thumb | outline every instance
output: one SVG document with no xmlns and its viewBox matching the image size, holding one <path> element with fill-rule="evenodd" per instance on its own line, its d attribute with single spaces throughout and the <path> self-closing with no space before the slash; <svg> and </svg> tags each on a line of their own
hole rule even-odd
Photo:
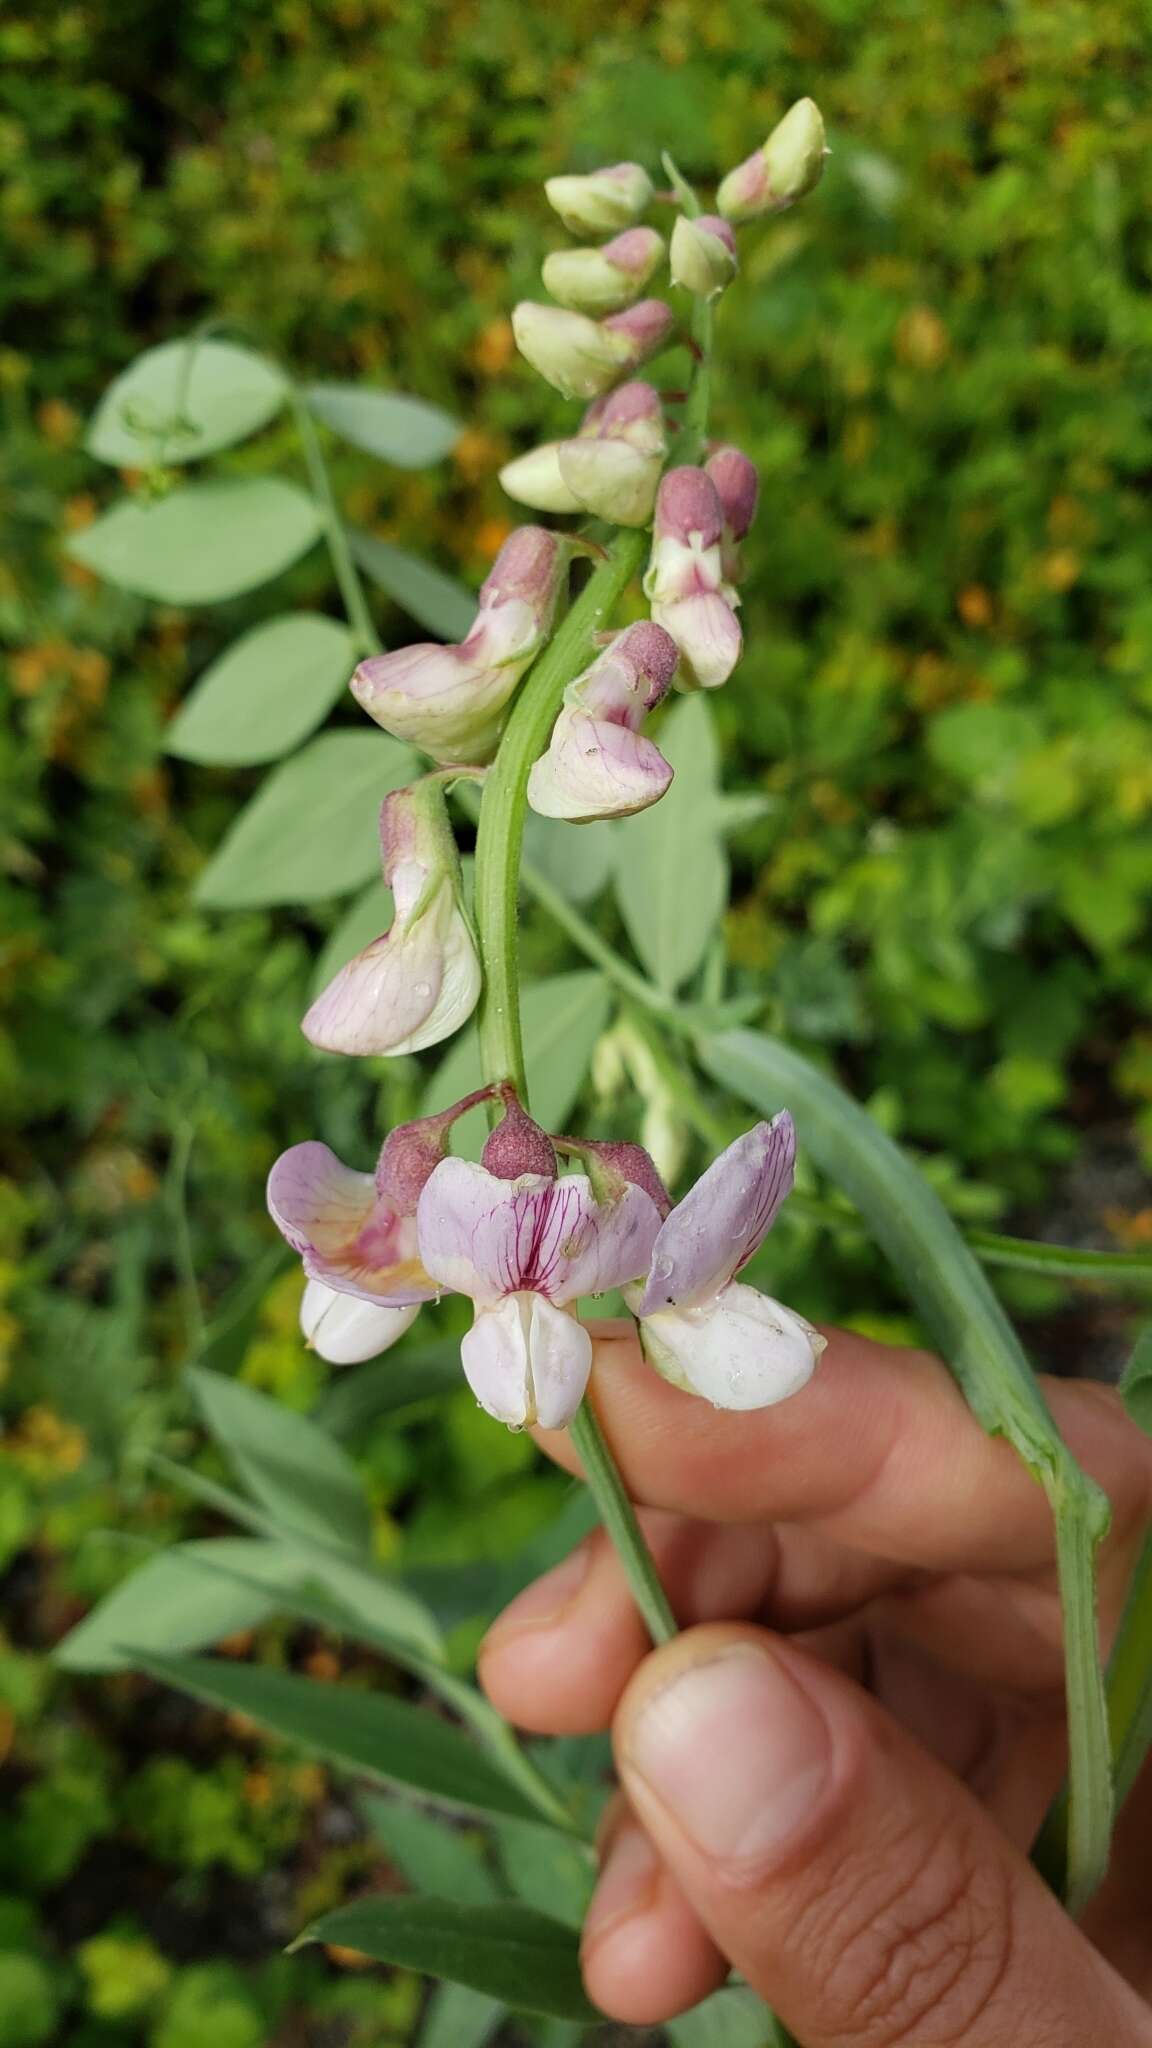
<svg viewBox="0 0 1152 2048">
<path fill-rule="evenodd" d="M 1152 2022 L 1145 2007 L 1094 1950 L 973 1798 L 852 1682 L 787 1641 L 750 1628 L 720 1625 L 693 1630 L 650 1656 L 638 1670 L 618 1711 L 614 1740 L 623 1791 L 673 1879 L 720 1950 L 808 2048 L 1005 2048 L 1115 2048 L 1115 2042 L 1152 2043 Z M 591 1948 L 586 1965 L 595 1998 L 597 1949 Z"/>
</svg>

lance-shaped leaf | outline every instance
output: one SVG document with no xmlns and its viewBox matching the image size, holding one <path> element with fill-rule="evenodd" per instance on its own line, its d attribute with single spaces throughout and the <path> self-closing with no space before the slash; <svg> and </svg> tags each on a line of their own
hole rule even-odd
<svg viewBox="0 0 1152 2048">
<path fill-rule="evenodd" d="M 371 1555 L 372 1521 L 367 1497 L 354 1464 L 328 1433 L 256 1389 L 218 1373 L 191 1368 L 187 1377 L 204 1419 L 253 1496 L 284 1530 L 364 1556 Z"/>
<path fill-rule="evenodd" d="M 478 599 L 463 584 L 422 559 L 384 539 L 361 530 L 351 530 L 350 539 L 355 560 L 368 576 L 418 624 L 446 643 L 464 640 L 476 617 Z"/>
</svg>

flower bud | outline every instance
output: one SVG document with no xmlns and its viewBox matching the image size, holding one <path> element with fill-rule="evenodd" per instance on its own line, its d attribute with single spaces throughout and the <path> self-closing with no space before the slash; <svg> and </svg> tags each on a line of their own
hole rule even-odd
<svg viewBox="0 0 1152 2048">
<path fill-rule="evenodd" d="M 375 1172 L 376 1190 L 399 1216 L 415 1215 L 419 1197 L 436 1166 L 448 1155 L 450 1131 L 457 1120 L 480 1103 L 491 1099 L 493 1088 L 485 1086 L 471 1093 L 445 1110 L 396 1126 L 388 1135 L 380 1152 Z"/>
<path fill-rule="evenodd" d="M 774 129 L 763 146 L 723 179 L 716 199 L 721 215 L 737 223 L 782 210 L 807 194 L 820 180 L 826 155 L 824 122 L 818 108 L 809 97 L 794 103 Z"/>
<path fill-rule="evenodd" d="M 558 454 L 564 443 L 550 442 L 541 444 L 503 466 L 499 472 L 499 480 L 505 492 L 517 502 L 537 510 L 557 514 L 582 510 L 582 502 L 563 479 Z"/>
<path fill-rule="evenodd" d="M 668 633 L 650 622 L 641 622 L 620 633 L 590 668 L 568 685 L 546 754 L 532 766 L 528 784 L 528 801 L 538 814 L 578 822 L 629 815 L 660 799 L 671 782 L 673 771 L 654 743 L 638 734 L 643 717 L 666 693 L 677 665 L 678 649 Z"/>
<path fill-rule="evenodd" d="M 397 1307 L 383 1306 L 340 1292 L 315 1279 L 306 1282 L 300 1310 L 300 1327 L 309 1347 L 328 1363 L 342 1365 L 365 1362 L 390 1348 L 409 1328 L 419 1312 L 420 1303 Z"/>
<path fill-rule="evenodd" d="M 630 226 L 642 216 L 653 198 L 653 187 L 647 172 L 638 164 L 625 162 L 583 175 L 560 175 L 547 180 L 544 188 L 547 199 L 571 233 L 592 236 L 611 233 Z"/>
<path fill-rule="evenodd" d="M 620 378 L 643 363 L 662 346 L 672 324 L 672 311 L 663 302 L 649 299 L 598 323 L 584 314 L 526 301 L 515 306 L 511 318 L 516 343 L 527 361 L 565 397 L 591 399 L 608 391 Z"/>
<path fill-rule="evenodd" d="M 519 680 L 547 638 L 571 557 L 572 542 L 534 525 L 514 531 L 503 546 L 480 593 L 478 617 L 466 639 L 457 645 L 419 644 L 361 662 L 350 684 L 357 701 L 379 725 L 397 737 L 412 742 L 441 763 L 480 762 L 490 759 L 499 740 L 507 706 Z"/>
<path fill-rule="evenodd" d="M 546 1132 L 530 1116 L 509 1090 L 505 1097 L 505 1114 L 486 1141 L 481 1154 L 481 1164 L 487 1172 L 502 1180 L 516 1180 L 525 1175 L 556 1179 L 556 1158 L 552 1143 Z"/>
<path fill-rule="evenodd" d="M 722 542 L 722 563 L 724 576 L 729 583 L 738 584 L 742 577 L 743 567 L 739 543 L 748 532 L 755 517 L 759 493 L 759 479 L 755 464 L 735 446 L 724 446 L 715 450 L 705 463 L 705 471 L 717 489 L 724 515 L 724 532 Z"/>
<path fill-rule="evenodd" d="M 346 964 L 307 1012 L 301 1027 L 309 1041 L 322 1049 L 354 1055 L 397 1055 L 419 1051 L 453 1034 L 470 1016 L 480 994 L 481 972 L 472 933 L 463 908 L 459 861 L 440 784 L 430 779 L 389 794 L 380 810 L 383 876 L 393 892 L 395 915 L 392 927 Z"/>
<path fill-rule="evenodd" d="M 653 547 L 644 587 L 652 605 L 652 618 L 675 640 L 680 653 L 678 683 L 685 688 L 716 688 L 728 679 L 742 652 L 742 634 L 735 612 L 736 594 L 725 579 L 722 549 L 725 513 L 715 484 L 703 469 L 685 466 L 668 472 L 661 483 L 656 506 Z"/>
<path fill-rule="evenodd" d="M 562 478 L 586 510 L 617 525 L 642 526 L 650 519 L 667 446 L 662 407 L 658 393 L 645 382 L 629 382 L 589 407 L 577 436 L 558 445 L 558 464 Z"/>
<path fill-rule="evenodd" d="M 702 216 L 695 218 L 680 215 L 673 229 L 670 252 L 672 281 L 701 298 L 710 299 L 722 292 L 735 276 L 738 266 L 735 236 L 727 221 L 717 216 Z"/>
<path fill-rule="evenodd" d="M 652 228 L 636 227 L 624 232 L 602 247 L 555 251 L 546 257 L 541 270 L 545 287 L 562 306 L 598 317 L 619 311 L 636 301 L 663 258 L 665 246 L 662 236 Z"/>
<path fill-rule="evenodd" d="M 585 1139 L 557 1140 L 561 1149 L 580 1160 L 598 1203 L 607 1204 L 618 1200 L 629 1185 L 637 1186 L 650 1196 L 662 1220 L 668 1215 L 672 1206 L 667 1190 L 652 1158 L 643 1146 L 629 1141 L 596 1141 Z"/>
</svg>

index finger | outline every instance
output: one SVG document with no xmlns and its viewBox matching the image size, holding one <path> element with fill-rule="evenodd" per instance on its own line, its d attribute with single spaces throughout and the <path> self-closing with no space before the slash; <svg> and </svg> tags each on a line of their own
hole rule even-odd
<svg viewBox="0 0 1152 2048">
<path fill-rule="evenodd" d="M 664 1381 L 645 1361 L 630 1325 L 604 1323 L 597 1332 L 590 1395 L 629 1490 L 639 1503 L 714 1521 L 798 1521 L 885 1559 L 939 1571 L 1030 1571 L 1050 1563 L 1054 1553 L 1051 1514 L 1042 1491 L 1010 1445 L 985 1433 L 941 1362 L 923 1351 L 894 1349 L 844 1331 L 833 1331 L 814 1377 L 801 1392 L 772 1408 L 736 1413 L 720 1410 Z M 1108 1494 L 1113 1508 L 1112 1546 L 1119 1549 L 1147 1522 L 1152 1494 L 1152 1443 L 1127 1418 L 1115 1392 L 1093 1382 L 1042 1379 L 1042 1387 L 1072 1453 Z M 536 1432 L 539 1443 L 563 1467 L 578 1474 L 580 1462 L 566 1432 Z"/>
</svg>

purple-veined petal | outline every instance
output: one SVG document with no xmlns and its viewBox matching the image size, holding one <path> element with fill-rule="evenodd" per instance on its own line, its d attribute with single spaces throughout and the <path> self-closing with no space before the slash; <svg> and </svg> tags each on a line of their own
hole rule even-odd
<svg viewBox="0 0 1152 2048">
<path fill-rule="evenodd" d="M 397 1307 L 381 1306 L 335 1290 L 315 1278 L 307 1282 L 301 1303 L 300 1327 L 310 1347 L 329 1364 L 345 1365 L 363 1362 L 388 1350 L 408 1329 L 419 1312 L 419 1304 Z"/>
<path fill-rule="evenodd" d="M 531 768 L 527 790 L 529 804 L 539 815 L 581 822 L 631 815 L 653 804 L 665 793 L 673 778 L 673 770 L 653 741 L 623 725 L 595 718 L 568 705 L 559 713 L 548 752 Z"/>
<path fill-rule="evenodd" d="M 537 1293 L 520 1292 L 507 1296 L 496 1305 L 478 1308 L 472 1328 L 461 1344 L 461 1356 L 466 1377 L 482 1408 L 514 1429 L 537 1423 L 546 1428 L 561 1428 L 574 1416 L 586 1389 L 592 1358 L 591 1338 L 576 1318 Z"/>
<path fill-rule="evenodd" d="M 415 1218 L 398 1216 L 391 1203 L 378 1195 L 373 1176 L 349 1169 L 322 1143 L 311 1141 L 292 1147 L 277 1160 L 268 1178 L 267 1201 L 271 1216 L 290 1245 L 300 1254 L 308 1278 L 320 1280 L 336 1291 L 385 1306 L 397 1307 L 429 1300 L 441 1290 L 419 1262 Z"/>
<path fill-rule="evenodd" d="M 322 1049 L 353 1055 L 398 1055 L 418 1052 L 452 1035 L 470 1017 L 480 994 L 481 972 L 470 930 L 455 903 L 452 881 L 446 877 L 414 922 L 399 915 L 390 932 L 371 943 L 340 970 L 306 1014 L 301 1029 L 310 1042 Z"/>
<path fill-rule="evenodd" d="M 617 1287 L 647 1271 L 660 1220 L 655 1204 L 642 1189 L 630 1185 L 615 1204 L 598 1206 L 586 1176 L 574 1175 L 553 1182 L 531 1175 L 516 1182 L 503 1181 L 473 1163 L 450 1157 L 435 1169 L 421 1195 L 417 1212 L 419 1250 L 426 1270 L 445 1287 L 469 1296 L 480 1306 L 491 1305 L 508 1294 L 522 1290 L 545 1294 L 555 1305 Z"/>
<path fill-rule="evenodd" d="M 687 1308 L 708 1302 L 727 1284 L 761 1245 L 793 1183 L 795 1155 L 795 1131 L 791 1116 L 784 1110 L 770 1122 L 762 1122 L 736 1140 L 717 1158 L 663 1223 L 655 1244 L 647 1283 L 637 1311 L 645 1317 L 667 1307 Z"/>
<path fill-rule="evenodd" d="M 811 1377 L 826 1342 L 802 1317 L 749 1285 L 733 1282 L 706 1304 L 695 1308 L 666 1310 L 644 1317 L 640 1334 L 647 1359 L 663 1377 L 726 1410 L 751 1410 L 771 1405 L 799 1391 Z"/>
</svg>

